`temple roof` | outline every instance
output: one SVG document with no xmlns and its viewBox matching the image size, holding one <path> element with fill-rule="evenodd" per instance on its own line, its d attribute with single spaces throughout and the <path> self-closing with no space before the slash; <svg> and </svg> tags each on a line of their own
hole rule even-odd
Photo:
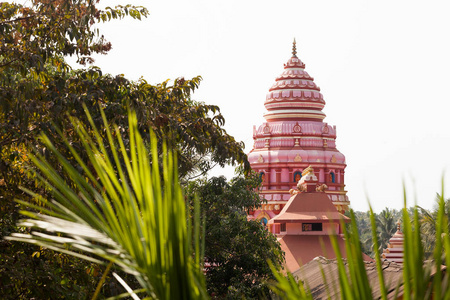
<svg viewBox="0 0 450 300">
<path fill-rule="evenodd" d="M 318 180 L 314 173 L 314 169 L 310 166 L 303 171 L 301 180 L 298 183 L 299 191 L 292 191 L 294 194 L 288 201 L 280 213 L 269 221 L 269 224 L 281 222 L 322 221 L 338 221 L 342 220 L 347 221 L 350 219 L 338 212 L 323 190 L 327 187 L 322 185 L 322 191 L 317 191 L 318 187 L 317 185 Z"/>
<path fill-rule="evenodd" d="M 336 259 L 327 259 L 323 257 L 317 257 L 293 273 L 296 280 L 301 280 L 310 288 L 313 299 L 340 299 L 341 293 L 339 280 L 340 276 Z M 400 299 L 403 294 L 403 266 L 392 262 L 384 261 L 382 267 L 384 280 L 388 287 L 387 299 Z M 369 282 L 372 289 L 372 293 L 373 299 L 381 299 L 381 293 L 379 280 L 379 276 L 377 271 L 376 262 L 366 262 L 365 266 Z M 344 264 L 347 269 L 348 263 L 344 258 Z M 396 287 L 398 283 L 399 287 L 397 291 Z M 432 274 L 436 273 L 433 270 Z"/>
<path fill-rule="evenodd" d="M 341 287 L 340 283 L 341 275 L 339 271 L 338 263 L 336 259 L 329 259 L 319 256 L 292 273 L 292 274 L 297 281 L 301 280 L 310 289 L 312 298 L 317 300 L 322 299 L 340 299 L 342 295 Z M 403 265 L 388 261 L 383 261 L 381 266 L 388 299 L 403 299 L 404 291 Z M 371 260 L 365 262 L 365 267 L 367 275 L 372 291 L 372 295 L 371 299 L 381 299 L 382 295 L 380 282 L 380 278 L 375 261 Z M 434 263 L 430 266 L 429 261 L 424 261 L 423 268 L 429 270 L 430 274 L 429 280 L 432 281 L 436 273 L 437 269 Z M 344 259 L 343 262 L 348 276 L 350 277 L 348 269 L 348 260 Z M 441 265 L 440 272 L 445 272 L 447 266 Z"/>
<path fill-rule="evenodd" d="M 314 82 L 314 78 L 309 75 L 305 70 L 305 64 L 297 57 L 296 52 L 295 40 L 294 39 L 293 54 L 284 66 L 284 72 L 276 78 L 276 81 L 270 89 L 266 97 L 265 106 L 268 111 L 264 116 L 267 121 L 274 121 L 282 119 L 311 120 L 322 121 L 326 115 L 322 112 L 325 102 L 319 88 Z"/>
<path fill-rule="evenodd" d="M 317 220 L 331 222 L 329 221 L 349 220 L 349 218 L 339 213 L 328 197 L 324 192 L 303 192 L 291 197 L 283 209 L 279 214 L 269 221 L 269 223 L 278 223 L 281 221 L 287 222 L 304 221 L 308 221 Z"/>
</svg>

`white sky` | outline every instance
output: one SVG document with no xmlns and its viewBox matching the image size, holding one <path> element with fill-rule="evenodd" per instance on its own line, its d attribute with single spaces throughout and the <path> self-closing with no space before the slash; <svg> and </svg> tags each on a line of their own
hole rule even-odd
<svg viewBox="0 0 450 300">
<path fill-rule="evenodd" d="M 112 74 L 123 74 L 133 80 L 142 76 L 149 82 L 155 84 L 168 79 L 201 75 L 204 79 L 193 99 L 219 106 L 226 120 L 225 129 L 238 140 L 245 142 L 247 153 L 252 149 L 252 125 L 259 126 L 263 121 L 265 95 L 283 69 L 283 64 L 290 58 L 293 38 L 297 40 L 298 57 L 306 64 L 306 71 L 314 77 L 327 103 L 324 110 L 327 115 L 324 121 L 338 128 L 337 148 L 346 156 L 347 164 L 345 179 L 351 206 L 356 210 L 368 210 L 368 196 L 374 209 L 379 211 L 386 207 L 400 209 L 403 205 L 402 180 L 406 183 L 408 194 L 408 206 L 416 203 L 426 208 L 433 207 L 435 194 L 440 191 L 443 171 L 450 171 L 450 90 L 450 1 L 335 1 L 244 1 L 215 1 L 209 0 L 181 1 L 127 1 L 105 1 L 105 3 L 145 5 L 150 10 L 150 16 L 142 21 L 114 21 L 101 27 L 103 34 L 114 46 L 107 56 L 97 57 L 95 65 Z M 233 177 L 233 168 L 213 172 Z M 450 174 L 446 174 L 445 183 L 447 190 L 450 186 Z"/>
</svg>

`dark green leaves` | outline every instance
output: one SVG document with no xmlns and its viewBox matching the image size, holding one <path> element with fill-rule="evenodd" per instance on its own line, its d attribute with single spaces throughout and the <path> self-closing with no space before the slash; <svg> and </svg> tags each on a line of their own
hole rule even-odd
<svg viewBox="0 0 450 300">
<path fill-rule="evenodd" d="M 247 176 L 239 175 L 228 182 L 224 177 L 214 177 L 208 180 L 199 180 L 190 184 L 188 193 L 190 200 L 194 199 L 194 195 L 198 195 L 205 224 L 205 260 L 214 267 L 207 269 L 206 275 L 209 294 L 214 294 L 219 297 L 227 297 L 231 299 L 239 299 L 244 298 L 249 299 L 256 298 L 262 294 L 269 295 L 268 282 L 274 278 L 271 271 L 268 261 L 272 261 L 279 269 L 283 260 L 283 256 L 280 246 L 275 237 L 257 221 L 248 221 L 246 212 L 251 209 L 257 209 L 261 204 L 261 200 L 256 192 L 260 184 L 259 177 L 253 173 Z"/>
<path fill-rule="evenodd" d="M 117 126 L 112 132 L 103 114 L 104 125 L 102 130 L 97 130 L 92 118 L 88 115 L 92 130 L 76 120 L 71 121 L 83 144 L 83 151 L 88 155 L 86 162 L 62 135 L 62 140 L 81 168 L 81 173 L 57 150 L 48 138 L 42 136 L 43 142 L 57 159 L 59 168 L 54 167 L 39 154 L 32 159 L 39 170 L 41 182 L 51 191 L 51 199 L 46 200 L 47 208 L 38 213 L 28 211 L 23 213 L 30 218 L 23 221 L 19 225 L 34 228 L 29 234 L 13 234 L 11 239 L 35 244 L 100 264 L 110 261 L 123 270 L 133 275 L 148 295 L 155 299 L 202 299 L 207 297 L 203 277 L 202 253 L 196 253 L 196 260 L 192 258 L 193 251 L 201 249 L 200 241 L 192 239 L 187 228 L 184 198 L 178 180 L 176 156 L 163 145 L 162 169 L 159 169 L 157 143 L 154 134 L 151 138 L 151 156 L 139 132 L 135 114 L 129 114 L 129 135 L 123 135 Z M 198 219 L 194 219 L 193 226 L 198 229 Z M 127 148 L 124 143 L 124 137 L 130 141 Z M 106 144 L 102 134 L 105 130 L 107 138 Z M 32 203 L 21 202 L 35 209 Z M 34 197 L 39 196 L 30 191 L 26 191 Z"/>
</svg>

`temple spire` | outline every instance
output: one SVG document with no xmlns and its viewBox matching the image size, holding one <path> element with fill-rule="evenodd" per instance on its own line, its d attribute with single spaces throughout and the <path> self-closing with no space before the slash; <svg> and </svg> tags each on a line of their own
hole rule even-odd
<svg viewBox="0 0 450 300">
<path fill-rule="evenodd" d="M 292 53 L 295 58 L 297 53 L 296 48 L 296 41 L 294 37 L 293 45 L 293 49 Z"/>
</svg>

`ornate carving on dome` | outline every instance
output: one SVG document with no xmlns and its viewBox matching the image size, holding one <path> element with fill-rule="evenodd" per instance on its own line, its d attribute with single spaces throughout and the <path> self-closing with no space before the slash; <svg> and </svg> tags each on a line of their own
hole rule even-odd
<svg viewBox="0 0 450 300">
<path fill-rule="evenodd" d="M 336 163 L 337 161 L 336 157 L 335 156 L 334 154 L 331 159 L 332 164 L 333 163 Z"/>
<path fill-rule="evenodd" d="M 270 127 L 267 123 L 266 125 L 263 129 L 264 134 L 270 134 Z"/>
<path fill-rule="evenodd" d="M 298 122 L 294 125 L 293 130 L 293 132 L 296 133 L 301 133 L 302 129 L 300 125 L 299 126 Z"/>
<path fill-rule="evenodd" d="M 297 154 L 294 159 L 294 162 L 302 162 L 302 157 L 298 154 Z"/>
<path fill-rule="evenodd" d="M 324 134 L 328 134 L 329 133 L 329 129 L 327 125 L 324 125 L 323 129 L 322 127 L 322 131 Z"/>
<path fill-rule="evenodd" d="M 258 159 L 258 163 L 263 163 L 264 162 L 264 158 L 263 157 L 261 153 Z"/>
<path fill-rule="evenodd" d="M 318 192 L 325 192 L 325 190 L 329 187 L 325 184 L 321 184 L 323 185 L 317 185 L 316 190 Z"/>
<path fill-rule="evenodd" d="M 301 192 L 306 192 L 307 190 L 307 186 L 303 184 L 298 184 L 297 187 L 298 187 L 298 191 Z"/>
<path fill-rule="evenodd" d="M 296 189 L 290 189 L 289 192 L 292 196 L 298 194 L 300 191 Z"/>
<path fill-rule="evenodd" d="M 324 139 L 323 142 L 323 147 L 328 147 L 328 144 L 326 139 Z"/>
</svg>

